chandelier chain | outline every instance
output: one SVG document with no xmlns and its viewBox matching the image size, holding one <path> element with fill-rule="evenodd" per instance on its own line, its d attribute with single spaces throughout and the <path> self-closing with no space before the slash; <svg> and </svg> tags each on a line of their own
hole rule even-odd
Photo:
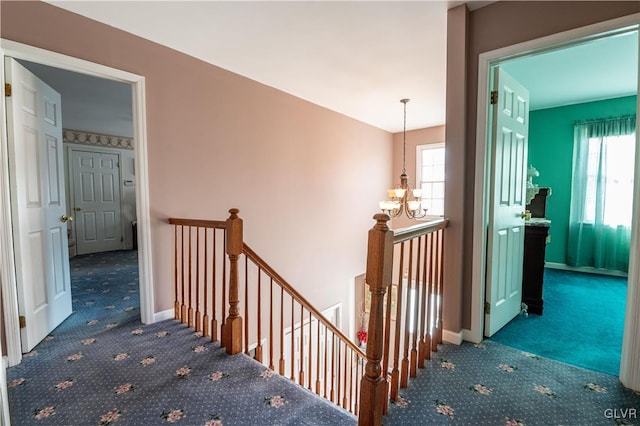
<svg viewBox="0 0 640 426">
<path fill-rule="evenodd" d="M 396 217 L 400 215 L 404 212 L 406 216 L 412 219 L 417 219 L 426 217 L 427 209 L 422 200 L 422 190 L 410 184 L 406 172 L 406 105 L 411 99 L 400 99 L 404 106 L 403 126 L 403 156 L 402 173 L 400 177 L 400 185 L 387 191 L 391 199 L 379 202 L 380 210 L 391 217 Z"/>
<path fill-rule="evenodd" d="M 406 174 L 406 105 L 409 100 L 410 99 L 404 99 L 400 102 L 403 102 L 404 106 L 404 115 L 403 140 L 403 174 Z"/>
</svg>

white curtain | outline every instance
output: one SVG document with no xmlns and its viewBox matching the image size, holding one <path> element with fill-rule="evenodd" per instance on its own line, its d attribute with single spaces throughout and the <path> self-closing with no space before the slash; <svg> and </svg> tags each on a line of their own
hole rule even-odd
<svg viewBox="0 0 640 426">
<path fill-rule="evenodd" d="M 636 115 L 609 119 L 578 122 L 574 124 L 574 151 L 571 202 L 567 254 L 567 264 L 573 266 L 587 266 L 628 272 L 631 219 L 632 213 Z"/>
</svg>

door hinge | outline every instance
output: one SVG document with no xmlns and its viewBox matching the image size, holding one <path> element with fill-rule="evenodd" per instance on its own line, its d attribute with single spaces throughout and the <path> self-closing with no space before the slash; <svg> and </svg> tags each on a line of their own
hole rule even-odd
<svg viewBox="0 0 640 426">
<path fill-rule="evenodd" d="M 19 318 L 19 326 L 21 329 L 26 327 L 26 320 L 25 316 L 20 315 Z"/>
<path fill-rule="evenodd" d="M 10 83 L 5 83 L 5 96 L 7 97 L 11 97 L 12 95 L 12 87 Z"/>
<path fill-rule="evenodd" d="M 490 104 L 492 105 L 497 104 L 498 100 L 498 91 L 492 91 L 490 94 Z"/>
<path fill-rule="evenodd" d="M 485 302 L 484 308 L 485 314 L 489 315 L 491 312 L 491 304 L 489 302 Z"/>
</svg>

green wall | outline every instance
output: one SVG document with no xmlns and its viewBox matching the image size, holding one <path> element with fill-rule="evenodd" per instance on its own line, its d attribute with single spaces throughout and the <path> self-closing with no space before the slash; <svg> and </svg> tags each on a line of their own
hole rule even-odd
<svg viewBox="0 0 640 426">
<path fill-rule="evenodd" d="M 542 187 L 550 187 L 553 193 L 547 200 L 546 215 L 552 222 L 550 230 L 551 243 L 547 245 L 545 261 L 549 262 L 566 264 L 566 256 L 567 236 L 571 193 L 571 183 L 573 148 L 573 123 L 577 120 L 604 118 L 636 113 L 637 101 L 635 96 L 619 98 L 573 105 L 562 107 L 531 111 L 530 116 L 528 163 L 536 168 L 541 175 L 532 181 Z"/>
</svg>

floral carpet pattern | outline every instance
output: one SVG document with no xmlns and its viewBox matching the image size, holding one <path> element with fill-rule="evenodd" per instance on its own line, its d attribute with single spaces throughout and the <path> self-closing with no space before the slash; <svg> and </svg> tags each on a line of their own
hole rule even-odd
<svg viewBox="0 0 640 426">
<path fill-rule="evenodd" d="M 508 347 L 494 341 L 489 340 L 476 345 L 466 342 L 459 346 L 448 344 L 439 345 L 438 350 L 412 380 L 407 388 L 400 390 L 401 399 L 390 405 L 389 413 L 385 420 L 385 425 L 504 425 L 508 426 L 557 425 L 640 425 L 640 394 L 624 388 L 617 377 L 573 366 Z"/>
<path fill-rule="evenodd" d="M 21 364 L 7 369 L 11 420 L 13 425 L 153 425 L 172 424 L 195 425 L 285 425 L 356 424 L 355 417 L 272 372 L 245 355 L 229 356 L 219 344 L 202 337 L 178 322 L 170 320 L 144 326 L 139 319 L 139 297 L 136 253 L 123 251 L 77 257 L 72 260 L 72 289 L 74 313 L 31 352 L 25 355 Z"/>
<path fill-rule="evenodd" d="M 13 425 L 253 425 L 354 425 L 356 418 L 243 355 L 228 356 L 223 348 L 196 334 L 181 323 L 169 320 L 146 326 L 140 323 L 136 251 L 123 251 L 75 257 L 71 264 L 74 313 L 23 359 L 22 364 L 7 369 L 11 420 Z M 438 349 L 390 407 L 384 425 L 504 425 L 508 426 L 563 425 L 640 425 L 640 394 L 625 389 L 616 377 L 551 360 L 489 340 L 479 344 L 439 345 Z"/>
</svg>

